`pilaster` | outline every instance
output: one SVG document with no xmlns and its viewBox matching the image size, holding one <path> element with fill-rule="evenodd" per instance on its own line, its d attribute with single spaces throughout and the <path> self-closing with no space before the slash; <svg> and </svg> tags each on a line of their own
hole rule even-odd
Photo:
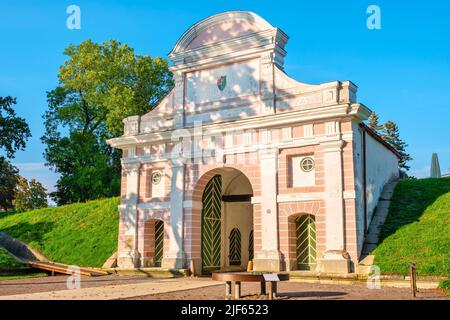
<svg viewBox="0 0 450 320">
<path fill-rule="evenodd" d="M 132 163 L 123 163 L 123 169 L 126 176 L 126 184 L 127 188 L 126 193 L 125 207 L 120 212 L 121 225 L 124 229 L 122 233 L 125 237 L 120 240 L 124 242 L 118 247 L 123 249 L 121 249 L 118 254 L 118 266 L 121 268 L 134 268 L 139 266 L 139 254 L 137 248 L 137 234 L 138 216 L 137 209 L 139 189 L 139 173 L 141 164 L 137 161 Z"/>
<path fill-rule="evenodd" d="M 277 189 L 278 150 L 278 148 L 269 148 L 260 150 L 259 155 L 261 170 L 261 220 L 262 248 L 260 252 L 255 252 L 256 256 L 254 260 L 254 271 L 281 271 L 281 257 L 279 249 L 278 222 Z"/>
<path fill-rule="evenodd" d="M 171 181 L 170 219 L 170 222 L 166 229 L 169 235 L 169 249 L 167 254 L 164 254 L 162 261 L 162 268 L 169 268 L 180 269 L 185 267 L 185 255 L 183 249 L 183 207 L 184 187 L 185 165 L 181 159 L 177 159 L 171 161 L 172 174 Z"/>
<path fill-rule="evenodd" d="M 345 225 L 344 214 L 343 183 L 343 167 L 342 154 L 343 140 L 339 139 L 324 142 L 320 144 L 324 154 L 325 190 L 325 201 L 326 249 L 322 258 L 318 258 L 318 268 L 320 272 L 329 273 L 348 273 L 350 270 L 350 262 L 348 253 L 345 250 L 345 240 L 344 229 Z"/>
</svg>

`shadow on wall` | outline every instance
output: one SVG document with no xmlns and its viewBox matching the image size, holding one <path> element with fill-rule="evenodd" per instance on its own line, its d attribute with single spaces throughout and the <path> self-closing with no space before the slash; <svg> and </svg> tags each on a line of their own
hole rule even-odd
<svg viewBox="0 0 450 320">
<path fill-rule="evenodd" d="M 217 67 L 192 71 L 185 73 L 185 81 L 176 81 L 176 86 L 185 84 L 184 111 L 187 127 L 192 126 L 194 120 L 200 120 L 205 123 L 240 120 L 264 114 L 264 110 L 270 109 L 275 107 L 276 96 L 290 94 L 288 90 L 279 88 L 274 89 L 273 77 L 276 72 L 271 68 L 277 68 L 272 53 L 267 52 L 260 57 L 249 58 L 245 60 L 240 60 Z M 201 32 L 205 35 L 211 37 L 205 45 L 212 45 L 215 40 L 211 32 L 218 32 L 218 34 L 229 34 L 233 37 L 233 32 L 228 24 L 214 25 L 214 29 L 207 29 Z M 257 23 L 252 16 L 249 21 L 236 21 L 234 28 L 245 30 L 244 34 L 251 33 L 258 30 L 247 30 L 248 24 Z M 292 82 L 288 89 L 296 88 L 301 89 L 299 93 L 303 93 L 304 89 L 311 89 L 312 85 L 308 85 L 289 78 Z M 230 44 L 221 40 L 220 44 L 223 48 L 223 52 L 228 53 L 237 50 Z M 283 113 L 294 109 L 284 103 Z M 193 56 L 189 58 L 189 63 L 201 58 L 196 56 L 194 51 Z M 255 39 L 255 46 L 262 46 L 261 39 Z M 227 104 L 227 110 L 223 110 L 221 104 L 225 100 Z M 194 50 L 200 49 L 202 44 L 198 43 Z M 186 47 L 191 50 L 190 43 Z M 155 122 L 154 118 L 148 120 Z M 280 66 L 280 72 L 284 72 Z M 174 112 L 175 108 L 169 108 Z M 191 41 L 195 42 L 197 37 Z M 197 116 L 203 114 L 202 118 Z M 141 124 L 141 128 L 146 127 Z M 175 93 L 172 91 L 169 95 Z M 146 118 L 145 114 L 142 119 Z"/>
<path fill-rule="evenodd" d="M 273 90 L 274 83 L 272 81 L 274 72 L 271 68 L 264 70 L 266 65 L 260 65 L 259 59 L 238 62 L 233 64 L 213 69 L 196 71 L 189 73 L 186 79 L 185 117 L 187 126 L 192 125 L 193 117 L 197 119 L 197 115 L 202 113 L 206 115 L 201 118 L 204 124 L 246 119 L 250 117 L 267 114 L 266 110 L 275 108 L 277 95 L 286 95 L 290 92 L 279 88 Z M 295 109 L 293 106 L 283 106 L 283 112 L 291 111 Z M 221 109 L 221 102 L 226 102 L 227 110 Z M 219 88 L 222 81 L 225 83 L 223 90 Z M 273 68 L 277 68 L 274 63 Z M 298 82 L 298 86 L 303 85 Z"/>
</svg>

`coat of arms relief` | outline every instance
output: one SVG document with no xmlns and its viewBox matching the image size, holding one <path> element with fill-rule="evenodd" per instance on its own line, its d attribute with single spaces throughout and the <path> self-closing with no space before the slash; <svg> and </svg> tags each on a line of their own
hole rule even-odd
<svg viewBox="0 0 450 320">
<path fill-rule="evenodd" d="M 225 89 L 227 82 L 227 77 L 225 76 L 221 76 L 217 78 L 217 85 L 220 91 L 223 91 Z"/>
</svg>

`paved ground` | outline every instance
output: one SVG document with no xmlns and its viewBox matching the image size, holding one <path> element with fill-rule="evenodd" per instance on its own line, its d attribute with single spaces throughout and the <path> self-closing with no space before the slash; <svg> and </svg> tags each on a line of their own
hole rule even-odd
<svg viewBox="0 0 450 320">
<path fill-rule="evenodd" d="M 30 293 L 45 292 L 63 290 L 67 290 L 67 282 L 68 276 L 62 275 L 60 276 L 37 278 L 32 278 L 0 281 L 0 299 L 1 296 L 17 294 Z M 145 276 L 140 277 L 134 276 L 125 277 L 127 276 L 120 277 L 113 275 L 105 276 L 93 278 L 89 277 L 81 277 L 81 287 L 83 288 L 124 284 L 137 283 L 149 281 L 149 278 Z"/>
<path fill-rule="evenodd" d="M 166 279 L 158 279 L 136 276 L 116 276 L 112 275 L 98 278 L 81 277 L 81 289 L 67 290 L 67 276 L 59 276 L 43 278 L 10 280 L 0 281 L 0 300 L 5 299 L 136 299 L 140 300 L 157 299 L 175 299 L 179 300 L 186 299 L 198 300 L 209 299 L 224 299 L 225 286 L 212 281 L 207 278 L 194 279 L 188 278 Z M 287 300 L 308 299 L 384 299 L 392 300 L 411 299 L 410 290 L 402 288 L 385 288 L 371 290 L 363 286 L 320 284 L 289 282 L 281 282 L 279 286 L 279 299 Z M 253 283 L 243 283 L 242 288 L 243 299 L 267 299 L 267 297 L 256 294 L 259 290 L 259 284 Z M 417 299 L 447 299 L 445 294 L 439 290 L 420 290 Z"/>
<path fill-rule="evenodd" d="M 51 278 L 12 280 L 0 281 L 0 300 L 25 300 L 29 299 L 38 300 L 105 300 L 122 299 L 156 293 L 163 293 L 181 290 L 193 289 L 218 284 L 214 282 L 207 278 L 199 279 L 183 278 L 157 279 L 145 277 L 131 277 L 111 276 L 92 278 L 83 277 L 81 280 L 81 289 L 67 290 L 67 276 L 60 276 Z"/>
<path fill-rule="evenodd" d="M 322 299 L 343 300 L 347 299 L 354 300 L 399 300 L 412 299 L 411 294 L 409 289 L 401 288 L 393 288 L 369 289 L 364 286 L 354 285 L 337 285 L 290 282 L 282 282 L 278 284 L 278 300 L 311 300 Z M 206 299 L 215 300 L 219 300 L 224 299 L 225 291 L 224 285 L 215 286 L 200 288 L 193 290 L 187 290 L 165 293 L 163 294 L 134 297 L 133 300 L 181 300 L 185 299 L 200 300 Z M 266 300 L 267 296 L 261 296 L 258 294 L 259 290 L 259 283 L 242 283 L 242 298 L 252 300 Z M 440 300 L 445 300 L 446 297 L 441 290 L 421 290 L 417 295 L 416 299 L 421 300 L 427 299 Z"/>
</svg>

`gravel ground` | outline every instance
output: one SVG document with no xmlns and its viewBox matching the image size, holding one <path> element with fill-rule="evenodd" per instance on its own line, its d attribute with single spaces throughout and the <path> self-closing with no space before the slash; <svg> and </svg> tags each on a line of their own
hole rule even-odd
<svg viewBox="0 0 450 320">
<path fill-rule="evenodd" d="M 364 286 L 352 285 L 342 285 L 320 284 L 289 282 L 282 282 L 278 284 L 278 300 L 327 299 L 340 300 L 344 299 L 363 300 L 397 300 L 412 299 L 409 289 L 403 288 L 393 288 L 383 287 L 380 289 L 369 289 Z M 53 277 L 10 280 L 0 281 L 0 296 L 29 293 L 46 292 L 63 290 L 67 289 L 66 283 L 68 276 L 57 276 Z M 217 286 L 213 286 L 194 289 L 155 294 L 129 298 L 135 300 L 202 300 L 206 299 L 215 300 L 224 300 L 225 288 L 224 284 L 218 284 Z M 161 280 L 142 276 L 124 276 L 110 275 L 96 278 L 88 277 L 81 277 L 81 288 L 95 287 L 150 282 L 157 282 Z M 242 293 L 243 299 L 258 299 L 263 300 L 268 297 L 258 295 L 259 289 L 259 283 L 242 283 Z M 420 290 L 417 295 L 416 299 L 420 300 L 427 299 L 441 299 L 446 300 L 447 298 L 442 290 L 437 289 L 435 290 Z"/>
<path fill-rule="evenodd" d="M 355 300 L 404 300 L 413 299 L 409 289 L 401 288 L 393 288 L 369 289 L 364 286 L 354 285 L 338 285 L 320 284 L 289 282 L 282 282 L 278 284 L 278 300 L 296 300 L 323 299 L 342 300 L 346 299 Z M 202 300 L 206 299 L 215 300 L 220 300 L 224 299 L 225 293 L 225 285 L 217 286 L 159 294 L 130 298 L 136 300 Z M 259 283 L 243 283 L 241 289 L 242 299 L 255 300 L 266 300 L 268 296 L 261 296 L 258 294 L 259 290 Z M 430 299 L 435 300 L 447 300 L 446 295 L 440 290 L 420 290 L 415 299 L 420 300 Z"/>
</svg>

